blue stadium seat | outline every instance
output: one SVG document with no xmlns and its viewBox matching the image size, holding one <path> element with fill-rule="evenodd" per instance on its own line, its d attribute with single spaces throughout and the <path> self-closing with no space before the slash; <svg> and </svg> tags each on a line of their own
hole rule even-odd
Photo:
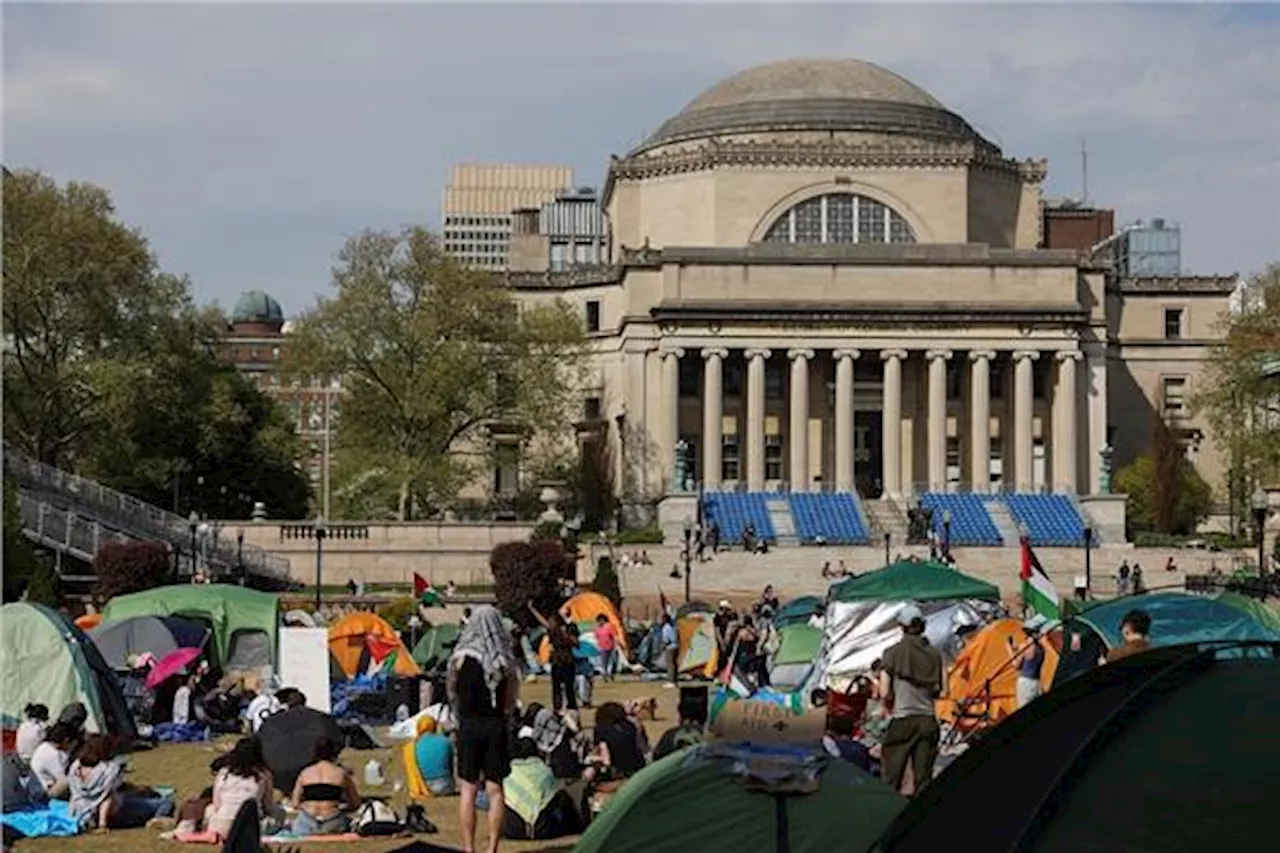
<svg viewBox="0 0 1280 853">
<path fill-rule="evenodd" d="M 836 545 L 868 544 L 869 536 L 856 496 L 850 493 L 790 493 L 788 500 L 797 536 L 802 544 L 815 544 L 821 542 Z"/>
<path fill-rule="evenodd" d="M 944 535 L 943 514 L 949 510 L 951 515 L 950 543 L 955 546 L 1000 546 L 1004 544 L 1003 539 L 984 503 L 990 497 L 974 494 L 926 493 L 920 497 L 921 507 L 932 511 L 932 523 L 940 538 Z"/>
<path fill-rule="evenodd" d="M 1011 494 L 1003 497 L 1011 515 L 1028 537 L 1031 544 L 1037 546 L 1082 547 L 1084 540 L 1084 522 L 1070 497 L 1058 494 Z"/>
<path fill-rule="evenodd" d="M 770 542 L 776 542 L 776 534 L 766 504 L 767 493 L 741 493 L 723 492 L 719 493 L 708 493 L 703 496 L 703 507 L 707 521 L 718 524 L 721 544 L 731 547 L 739 543 L 748 522 L 754 526 L 757 537 L 761 537 Z"/>
</svg>

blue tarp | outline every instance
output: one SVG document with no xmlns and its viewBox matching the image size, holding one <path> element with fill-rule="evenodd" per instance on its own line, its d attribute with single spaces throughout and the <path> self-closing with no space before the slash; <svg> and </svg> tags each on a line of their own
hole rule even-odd
<svg viewBox="0 0 1280 853">
<path fill-rule="evenodd" d="M 209 740 L 209 729 L 201 723 L 193 722 L 184 724 L 168 722 L 155 725 L 153 729 L 153 736 L 158 742 L 173 743 L 180 743 L 203 742 Z"/>
<path fill-rule="evenodd" d="M 50 837 L 64 837 L 76 835 L 79 830 L 77 823 L 70 815 L 68 802 L 56 800 L 41 808 L 30 808 L 4 812 L 0 818 L 0 822 L 27 838 Z"/>
<path fill-rule="evenodd" d="M 353 702 L 359 696 L 371 693 L 385 693 L 387 686 L 387 675 L 380 673 L 372 676 L 360 675 L 347 681 L 332 683 L 330 687 L 331 693 L 331 715 L 336 719 L 353 721 L 364 724 L 376 724 L 387 721 L 370 719 L 354 711 Z"/>
</svg>

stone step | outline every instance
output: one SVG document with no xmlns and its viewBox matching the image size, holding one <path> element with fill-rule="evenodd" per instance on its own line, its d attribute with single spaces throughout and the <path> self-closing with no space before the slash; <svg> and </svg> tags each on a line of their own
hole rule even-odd
<svg viewBox="0 0 1280 853">
<path fill-rule="evenodd" d="M 983 503 L 996 528 L 1006 546 L 1018 545 L 1021 539 L 1021 534 L 1017 523 L 1012 516 L 1005 504 L 1001 501 L 991 500 Z"/>
<path fill-rule="evenodd" d="M 798 543 L 789 502 L 784 498 L 767 498 L 765 504 L 779 545 L 793 545 Z"/>
</svg>

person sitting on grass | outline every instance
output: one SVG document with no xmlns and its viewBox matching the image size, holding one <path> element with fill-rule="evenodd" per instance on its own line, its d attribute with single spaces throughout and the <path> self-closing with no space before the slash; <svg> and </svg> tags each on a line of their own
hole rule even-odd
<svg viewBox="0 0 1280 853">
<path fill-rule="evenodd" d="M 413 746 L 415 763 L 426 791 L 432 796 L 446 796 L 456 792 L 453 743 L 449 736 L 439 732 L 437 720 L 429 716 L 422 716 L 417 725 L 418 736 Z"/>
<path fill-rule="evenodd" d="M 70 791 L 67 772 L 71 761 L 70 752 L 76 740 L 74 731 L 68 724 L 59 722 L 54 724 L 47 732 L 45 738 L 35 749 L 29 762 L 29 766 L 50 799 L 67 799 Z"/>
<path fill-rule="evenodd" d="M 639 745 L 639 737 L 634 723 L 629 719 L 625 707 L 615 702 L 607 702 L 598 708 L 594 730 L 595 751 L 593 757 L 595 766 L 587 770 L 591 781 L 605 782 L 629 778 L 645 767 L 645 759 Z"/>
<path fill-rule="evenodd" d="M 48 726 L 49 712 L 47 706 L 40 704 L 28 704 L 24 711 L 25 718 L 19 726 L 17 731 L 15 745 L 18 756 L 25 761 L 29 761 L 38 745 L 45 740 Z"/>
<path fill-rule="evenodd" d="M 652 758 L 657 761 L 677 751 L 703 743 L 705 739 L 705 730 L 707 719 L 707 709 L 705 701 L 701 702 L 682 697 L 678 705 L 679 724 L 662 733 Z"/>
<path fill-rule="evenodd" d="M 360 806 L 361 799 L 351 772 L 337 762 L 341 747 L 331 739 L 322 737 L 314 745 L 311 764 L 300 773 L 290 800 L 298 812 L 290 831 L 295 836 L 330 835 L 346 833 L 350 827 L 350 814 Z"/>
<path fill-rule="evenodd" d="M 259 741 L 255 738 L 242 738 L 225 757 L 215 777 L 212 789 L 212 800 L 205 822 L 206 830 L 221 839 L 227 836 L 241 807 L 245 802 L 257 801 L 262 816 L 269 815 L 274 809 L 273 791 L 274 787 L 273 777 L 265 762 Z"/>
<path fill-rule="evenodd" d="M 105 832 L 112 828 L 135 828 L 145 825 L 154 818 L 168 816 L 172 811 L 173 801 L 149 791 L 135 789 L 125 784 L 123 769 L 114 759 L 114 751 L 108 738 L 100 733 L 87 737 L 76 761 L 72 764 L 68 774 L 70 793 L 69 812 L 82 828 Z"/>
</svg>

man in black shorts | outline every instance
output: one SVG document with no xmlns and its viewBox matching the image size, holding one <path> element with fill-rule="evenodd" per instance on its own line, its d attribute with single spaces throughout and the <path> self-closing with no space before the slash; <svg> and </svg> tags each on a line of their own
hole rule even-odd
<svg viewBox="0 0 1280 853">
<path fill-rule="evenodd" d="M 512 641 L 503 625 L 499 612 L 490 605 L 475 609 L 462 632 L 449 661 L 446 686 L 457 719 L 457 774 L 460 781 L 460 816 L 463 852 L 473 853 L 476 822 L 475 810 L 479 784 L 483 781 L 488 799 L 489 853 L 497 853 L 505 811 L 502 783 L 510 771 L 509 729 L 508 720 L 515 708 L 520 681 L 520 675 Z"/>
</svg>

